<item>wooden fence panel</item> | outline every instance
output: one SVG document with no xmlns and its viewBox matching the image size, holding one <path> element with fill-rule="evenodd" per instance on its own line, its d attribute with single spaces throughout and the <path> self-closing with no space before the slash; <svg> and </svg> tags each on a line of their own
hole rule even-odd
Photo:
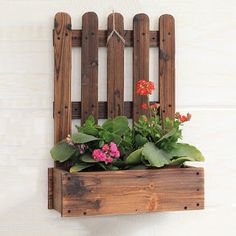
<svg viewBox="0 0 236 236">
<path fill-rule="evenodd" d="M 141 96 L 136 94 L 136 86 L 138 81 L 140 80 L 144 80 L 148 81 L 149 79 L 149 18 L 147 15 L 143 14 L 136 14 L 133 20 L 133 122 L 138 120 L 139 116 L 143 114 L 147 114 L 147 111 L 141 109 L 142 102 L 147 104 L 148 100 L 146 96 Z"/>
<path fill-rule="evenodd" d="M 96 14 L 92 12 L 88 12 L 83 15 L 82 22 L 82 30 L 71 30 L 71 19 L 69 15 L 65 13 L 57 13 L 55 17 L 54 38 L 54 55 L 55 59 L 54 76 L 54 142 L 56 143 L 65 138 L 71 131 L 71 119 L 76 119 L 81 118 L 82 124 L 88 116 L 92 115 L 97 119 L 113 118 L 118 115 L 125 115 L 129 118 L 133 118 L 136 122 L 141 115 L 147 112 L 141 109 L 141 103 L 148 103 L 147 98 L 136 94 L 136 85 L 139 80 L 149 80 L 149 47 L 159 47 L 159 99 L 160 107 L 162 118 L 169 117 L 174 119 L 175 107 L 175 50 L 174 19 L 171 15 L 162 15 L 159 20 L 159 31 L 149 31 L 149 19 L 147 15 L 143 14 L 136 15 L 133 20 L 133 30 L 124 30 L 124 21 L 121 14 L 115 12 L 115 28 L 121 36 L 125 38 L 125 43 L 115 34 L 111 37 L 107 46 L 107 71 L 108 87 L 107 102 L 102 101 L 98 103 L 98 47 L 102 47 L 106 45 L 106 41 L 109 34 L 113 28 L 113 13 L 108 18 L 108 30 L 98 30 L 98 18 Z M 81 61 L 81 102 L 71 102 L 71 54 L 72 46 L 82 46 Z M 133 101 L 124 101 L 124 46 L 133 46 Z M 66 167 L 68 163 L 61 164 L 55 163 L 58 166 Z"/>
<path fill-rule="evenodd" d="M 167 117 L 174 119 L 175 111 L 175 25 L 173 16 L 169 15 L 162 15 L 159 20 L 160 43 L 159 52 L 159 98 L 161 111 L 161 115 L 164 120 Z"/>
<path fill-rule="evenodd" d="M 124 47 L 124 43 L 120 37 L 124 38 L 124 26 L 123 17 L 120 13 L 109 14 L 108 21 L 108 33 L 111 37 L 108 39 L 107 50 L 107 107 L 107 118 L 113 118 L 120 115 L 124 115 Z M 113 29 L 117 31 L 119 35 L 115 34 L 117 33 Z"/>
<path fill-rule="evenodd" d="M 83 123 L 89 115 L 93 115 L 97 120 L 98 114 L 98 19 L 97 15 L 93 12 L 88 12 L 83 15 L 82 20 L 82 39 L 81 62 L 81 122 Z"/>
</svg>

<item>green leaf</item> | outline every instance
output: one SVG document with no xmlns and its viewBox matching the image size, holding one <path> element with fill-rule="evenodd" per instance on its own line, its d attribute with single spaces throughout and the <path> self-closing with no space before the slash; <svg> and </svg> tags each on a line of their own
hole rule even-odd
<svg viewBox="0 0 236 236">
<path fill-rule="evenodd" d="M 140 149 L 138 149 L 133 152 L 126 158 L 125 163 L 125 164 L 130 165 L 136 165 L 141 163 L 142 152 L 142 148 Z"/>
<path fill-rule="evenodd" d="M 136 143 L 138 147 L 142 147 L 144 144 L 148 142 L 147 138 L 139 134 L 138 133 L 135 137 L 135 143 Z"/>
<path fill-rule="evenodd" d="M 120 135 L 124 133 L 128 128 L 128 121 L 127 117 L 123 116 L 120 116 L 116 117 L 113 121 L 113 132 Z"/>
<path fill-rule="evenodd" d="M 144 165 L 140 164 L 140 165 L 129 166 L 128 169 L 133 170 L 141 170 L 146 169 L 148 168 Z"/>
<path fill-rule="evenodd" d="M 78 163 L 76 164 L 70 168 L 70 172 L 72 173 L 81 171 L 94 165 L 95 164 L 83 163 Z"/>
<path fill-rule="evenodd" d="M 204 157 L 200 151 L 195 147 L 191 145 L 183 143 L 179 143 L 175 144 L 171 151 L 168 152 L 173 156 L 178 157 L 188 157 L 192 159 L 194 160 L 192 161 L 204 161 Z"/>
<path fill-rule="evenodd" d="M 99 135 L 101 138 L 102 139 L 106 142 L 104 143 L 109 143 L 113 140 L 113 136 L 112 133 L 108 132 L 110 131 L 104 130 L 102 131 L 101 132 L 100 130 Z"/>
<path fill-rule="evenodd" d="M 194 161 L 194 159 L 190 157 L 179 157 L 179 158 L 171 160 L 170 166 L 171 165 L 177 165 L 175 166 L 181 165 L 186 161 Z"/>
<path fill-rule="evenodd" d="M 106 165 L 104 163 L 98 162 L 98 164 L 102 169 L 107 170 L 108 169 Z"/>
<path fill-rule="evenodd" d="M 107 131 L 112 132 L 113 130 L 113 121 L 111 119 L 107 119 L 103 124 L 102 127 Z"/>
<path fill-rule="evenodd" d="M 62 141 L 55 145 L 50 151 L 52 157 L 54 161 L 64 162 L 65 161 L 72 157 L 75 154 L 76 150 L 75 148 L 67 144 L 65 140 L 62 140 Z"/>
<path fill-rule="evenodd" d="M 154 143 L 150 142 L 148 143 L 146 143 L 143 148 L 142 154 L 144 157 L 144 159 L 148 161 L 150 165 L 150 166 L 155 167 L 161 167 L 170 163 L 171 155 L 170 155 L 166 152 L 162 150 L 157 148 Z"/>
<path fill-rule="evenodd" d="M 120 159 L 113 159 L 112 164 L 112 165 L 117 167 L 120 168 L 125 166 L 126 165 L 125 161 L 124 161 Z"/>
<path fill-rule="evenodd" d="M 176 129 L 174 127 L 173 129 L 160 138 L 156 143 L 160 143 L 159 142 L 170 137 L 176 133 Z"/>
<path fill-rule="evenodd" d="M 92 135 L 93 136 L 97 136 L 98 134 L 98 130 L 96 128 L 92 127 L 83 127 L 83 129 L 82 129 L 84 134 Z"/>
<path fill-rule="evenodd" d="M 87 154 L 82 154 L 84 155 L 80 156 L 80 161 L 87 163 L 97 163 L 97 161 L 93 159 L 91 155 Z"/>
<path fill-rule="evenodd" d="M 129 128 L 128 125 L 128 121 L 127 117 L 123 116 L 119 116 L 114 119 L 109 119 L 104 122 L 102 126 L 105 130 L 111 132 L 109 133 L 114 133 L 120 135 L 121 135 Z"/>
<path fill-rule="evenodd" d="M 110 169 L 111 170 L 115 171 L 120 169 L 116 166 L 111 166 Z"/>
<path fill-rule="evenodd" d="M 105 143 L 103 140 L 100 140 L 99 143 L 99 147 L 102 148 Z"/>
<path fill-rule="evenodd" d="M 95 123 L 95 118 L 91 115 L 86 119 L 85 124 L 85 126 L 93 126 Z"/>
<path fill-rule="evenodd" d="M 80 144 L 87 143 L 93 141 L 98 140 L 100 139 L 91 135 L 85 134 L 80 132 L 78 133 L 71 136 L 73 137 L 71 137 L 73 142 Z"/>
<path fill-rule="evenodd" d="M 118 147 L 119 145 L 120 144 L 122 140 L 120 136 L 116 134 L 113 133 L 112 135 L 113 139 L 112 137 L 113 142 L 117 144 Z"/>
</svg>

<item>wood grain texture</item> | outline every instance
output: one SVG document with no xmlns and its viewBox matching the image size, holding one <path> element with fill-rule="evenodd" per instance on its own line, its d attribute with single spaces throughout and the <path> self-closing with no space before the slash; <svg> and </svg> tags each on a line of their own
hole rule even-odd
<svg viewBox="0 0 236 236">
<path fill-rule="evenodd" d="M 88 12 L 83 15 L 82 20 L 82 39 L 81 62 L 81 102 L 82 100 L 81 107 L 81 122 L 83 123 L 89 115 L 93 115 L 97 120 L 98 114 L 98 18 L 95 12 Z"/>
<path fill-rule="evenodd" d="M 48 209 L 53 209 L 53 168 L 48 168 Z"/>
<path fill-rule="evenodd" d="M 63 189 L 62 182 L 62 173 L 64 173 L 66 172 L 62 170 L 57 168 L 53 168 L 53 208 L 58 211 L 61 212 L 63 210 L 62 193 Z"/>
<path fill-rule="evenodd" d="M 98 119 L 105 119 L 108 117 L 107 114 L 107 102 L 98 102 Z M 72 119 L 80 119 L 81 117 L 81 102 L 72 102 Z M 129 102 L 127 101 L 125 102 L 124 103 L 124 115 L 131 119 L 133 116 L 133 102 Z M 151 101 L 150 104 L 158 103 L 158 101 Z"/>
<path fill-rule="evenodd" d="M 49 208 L 53 208 L 60 212 L 62 216 L 102 215 L 113 214 L 127 214 L 160 211 L 172 211 L 204 208 L 204 173 L 202 168 L 171 168 L 140 170 L 131 170 L 111 172 L 93 172 L 71 173 L 67 172 L 71 163 L 67 161 L 58 168 L 49 169 L 49 187 L 48 191 L 49 199 Z M 140 115 L 147 113 L 141 109 L 141 104 L 149 102 L 147 98 L 136 94 L 136 85 L 139 80 L 149 80 L 149 52 L 150 42 L 149 19 L 146 14 L 139 14 L 134 17 L 133 24 L 133 31 L 126 31 L 130 34 L 133 33 L 133 37 L 125 35 L 123 19 L 121 14 L 115 13 L 116 29 L 120 35 L 129 38 L 133 41 L 133 102 L 124 102 L 124 45 L 117 35 L 113 35 L 108 43 L 108 54 L 107 61 L 108 69 L 107 73 L 108 83 L 107 102 L 98 102 L 98 47 L 112 30 L 113 22 L 112 14 L 108 18 L 108 31 L 98 31 L 98 19 L 96 14 L 92 12 L 83 14 L 82 26 L 81 77 L 81 102 L 72 102 L 66 98 L 66 104 L 70 103 L 71 112 L 69 117 L 77 118 L 81 117 L 82 124 L 88 116 L 92 115 L 96 118 L 112 118 L 118 115 L 126 115 L 133 118 L 133 121 L 137 121 Z M 173 116 L 174 100 L 174 26 L 173 19 L 167 15 L 163 15 L 160 20 L 160 27 L 159 38 L 163 40 L 160 43 L 160 73 L 159 80 L 161 84 L 160 88 L 161 110 L 163 118 Z M 62 84 L 63 90 L 55 94 L 64 100 L 64 92 L 70 88 L 70 73 L 68 68 L 71 64 L 71 49 L 73 37 L 68 23 L 65 29 L 70 30 L 70 59 L 63 67 L 67 76 L 63 80 L 66 84 Z M 58 58 L 64 57 L 68 50 L 67 44 L 59 46 L 67 48 L 67 50 L 58 53 Z M 58 24 L 56 20 L 54 35 L 54 47 Z M 57 37 L 58 42 L 68 36 L 67 34 Z M 60 12 L 60 16 L 68 17 Z M 159 37 L 155 36 L 154 41 Z M 64 130 L 64 126 L 59 128 Z"/>
<path fill-rule="evenodd" d="M 157 29 L 157 17 L 162 10 L 167 8 L 176 15 L 176 38 L 178 42 L 176 71 L 179 75 L 176 90 L 178 98 L 178 110 L 184 113 L 188 111 L 192 113 L 194 118 L 186 129 L 188 139 L 203 149 L 207 160 L 206 167 L 206 192 L 206 210 L 198 212 L 161 213 L 136 216 L 82 219 L 60 219 L 55 212 L 45 210 L 46 205 L 45 196 L 47 189 L 46 170 L 48 165 L 53 166 L 48 153 L 51 146 L 53 137 L 52 132 L 53 127 L 52 114 L 52 61 L 53 63 L 51 32 L 52 24 L 49 20 L 56 9 L 63 9 L 73 14 L 73 23 L 81 20 L 80 16 L 88 9 L 88 1 L 69 1 L 31 0 L 27 1 L 27 7 L 25 0 L 6 0 L 2 2 L 1 13 L 2 21 L 0 33 L 1 46 L 1 87 L 1 148 L 0 152 L 1 160 L 1 188 L 5 190 L 1 194 L 2 203 L 0 208 L 1 216 L 1 224 L 0 231 L 2 236 L 27 236 L 42 235 L 59 236 L 63 235 L 130 236 L 156 236 L 219 235 L 236 235 L 235 220 L 236 216 L 235 199 L 236 194 L 235 181 L 235 174 L 236 158 L 233 150 L 236 130 L 236 126 L 231 124 L 228 119 L 236 120 L 236 89 L 235 42 L 236 37 L 235 22 L 235 0 L 219 1 L 215 4 L 210 0 L 199 2 L 182 0 L 173 2 L 161 1 L 157 6 L 157 1 L 151 1 L 142 5 L 142 9 L 150 13 L 150 28 Z M 124 19 L 130 30 L 134 10 L 131 6 L 132 2 L 126 1 L 116 1 L 114 9 L 122 9 L 121 14 L 125 12 Z M 106 29 L 106 18 L 112 8 L 109 0 L 102 4 L 98 4 L 95 9 L 100 12 L 99 19 L 103 19 L 100 29 Z M 215 150 L 216 145 L 230 147 Z M 17 8 L 17 13 L 9 15 L 9 11 L 14 12 Z M 150 77 L 156 76 L 151 70 Z M 127 90 L 127 94 L 131 95 L 131 91 Z M 101 228 L 101 222 L 106 226 Z M 21 140 L 24 133 L 24 142 Z M 27 190 L 22 192 L 19 188 Z M 130 68 L 130 63 L 125 66 Z M 100 66 L 106 67 L 105 63 Z M 39 150 L 35 149 L 40 145 Z"/>
<path fill-rule="evenodd" d="M 54 144 L 65 138 L 71 131 L 71 50 L 72 46 L 71 25 L 71 19 L 69 15 L 65 13 L 57 13 L 55 17 L 54 36 Z"/>
<path fill-rule="evenodd" d="M 141 105 L 144 103 L 148 103 L 148 99 L 147 96 L 141 96 L 136 94 L 136 87 L 139 80 L 144 80 L 148 81 L 149 79 L 149 18 L 147 15 L 143 14 L 138 14 L 134 16 L 133 23 L 133 43 L 134 41 L 133 48 L 133 104 L 134 102 L 133 111 L 133 122 L 137 121 L 141 115 L 147 114 L 147 110 L 145 110 L 141 109 Z"/>
<path fill-rule="evenodd" d="M 74 29 L 76 30 L 72 30 L 72 46 L 75 47 L 81 47 L 82 45 L 82 30 L 78 30 Z M 99 30 L 98 33 L 98 46 L 101 47 L 105 47 L 107 46 L 107 42 L 108 30 Z M 158 47 L 159 45 L 159 32 L 157 31 L 150 31 L 149 38 L 149 47 Z M 133 30 L 124 30 L 125 46 L 126 47 L 133 47 Z"/>
<path fill-rule="evenodd" d="M 163 211 L 196 210 L 204 208 L 204 172 L 203 168 L 187 167 L 189 168 L 170 168 L 146 170 L 132 170 L 107 172 L 92 172 L 70 173 L 57 169 L 56 181 L 61 181 L 62 190 L 61 194 L 62 206 L 61 212 L 62 216 L 75 216 L 117 214 L 124 214 Z M 61 176 L 57 174 L 61 172 Z"/>
<path fill-rule="evenodd" d="M 159 95 L 161 114 L 163 120 L 167 117 L 174 119 L 175 111 L 175 24 L 173 16 L 169 15 L 162 15 L 159 20 L 160 45 L 159 50 Z"/>
<path fill-rule="evenodd" d="M 109 40 L 107 47 L 107 107 L 107 118 L 113 118 L 124 114 L 124 44 L 117 34 L 113 33 L 112 37 Z M 114 13 L 114 17 L 112 13 L 108 17 L 108 36 L 113 30 L 113 16 L 115 21 L 115 30 L 119 33 L 121 37 L 124 37 L 124 27 L 123 16 L 118 13 Z"/>
</svg>

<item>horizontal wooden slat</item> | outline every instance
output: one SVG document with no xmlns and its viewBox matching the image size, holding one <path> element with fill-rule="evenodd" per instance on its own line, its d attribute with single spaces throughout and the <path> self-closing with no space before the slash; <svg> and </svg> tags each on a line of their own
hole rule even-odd
<svg viewBox="0 0 236 236">
<path fill-rule="evenodd" d="M 81 38 L 82 40 L 82 30 L 72 30 L 72 46 L 75 47 L 81 47 L 82 43 Z M 108 31 L 106 30 L 99 30 L 98 33 L 99 47 L 106 47 Z M 149 36 L 150 34 L 150 47 L 158 47 L 159 45 L 159 32 L 157 31 L 150 31 Z M 132 47 L 133 45 L 133 30 L 124 30 L 125 46 L 128 47 Z"/>
<path fill-rule="evenodd" d="M 72 119 L 80 119 L 81 117 L 81 102 L 74 102 L 76 101 L 72 102 Z M 99 102 L 98 105 L 98 119 L 106 119 L 107 117 L 107 102 Z M 132 118 L 132 116 L 133 102 L 127 101 L 125 102 L 124 103 L 124 115 L 128 117 L 126 118 Z M 159 102 L 153 102 L 153 101 L 149 103 L 152 104 L 157 103 Z"/>
<path fill-rule="evenodd" d="M 62 203 L 62 207 L 61 211 L 62 216 L 82 216 L 114 214 L 124 214 L 163 211 L 195 210 L 204 208 L 204 172 L 203 168 L 187 167 L 189 168 L 166 168 L 160 169 L 138 170 L 113 171 L 97 172 L 88 172 L 72 173 L 61 171 L 61 175 L 60 179 L 62 187 L 61 197 Z"/>
</svg>

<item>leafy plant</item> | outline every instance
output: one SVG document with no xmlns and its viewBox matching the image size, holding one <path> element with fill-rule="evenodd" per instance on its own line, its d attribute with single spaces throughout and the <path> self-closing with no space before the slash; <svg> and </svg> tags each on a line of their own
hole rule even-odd
<svg viewBox="0 0 236 236">
<path fill-rule="evenodd" d="M 94 117 L 90 116 L 82 126 L 76 126 L 78 132 L 77 133 L 67 137 L 52 148 L 50 152 L 54 161 L 64 162 L 70 160 L 72 164 L 69 172 L 87 171 L 91 171 L 131 169 L 160 168 L 166 166 L 181 166 L 187 161 L 204 161 L 204 157 L 198 149 L 191 145 L 178 142 L 182 137 L 182 127 L 184 123 L 190 120 L 191 116 L 189 113 L 185 116 L 177 113 L 174 120 L 167 118 L 162 121 L 158 115 L 159 104 L 142 104 L 142 109 L 148 110 L 148 116 L 141 116 L 132 129 L 129 126 L 127 117 L 123 116 L 119 116 L 112 119 L 107 120 L 101 125 L 96 124 Z M 154 89 L 154 83 L 145 81 L 139 81 L 137 88 L 137 93 L 141 96 L 149 96 Z"/>
</svg>

